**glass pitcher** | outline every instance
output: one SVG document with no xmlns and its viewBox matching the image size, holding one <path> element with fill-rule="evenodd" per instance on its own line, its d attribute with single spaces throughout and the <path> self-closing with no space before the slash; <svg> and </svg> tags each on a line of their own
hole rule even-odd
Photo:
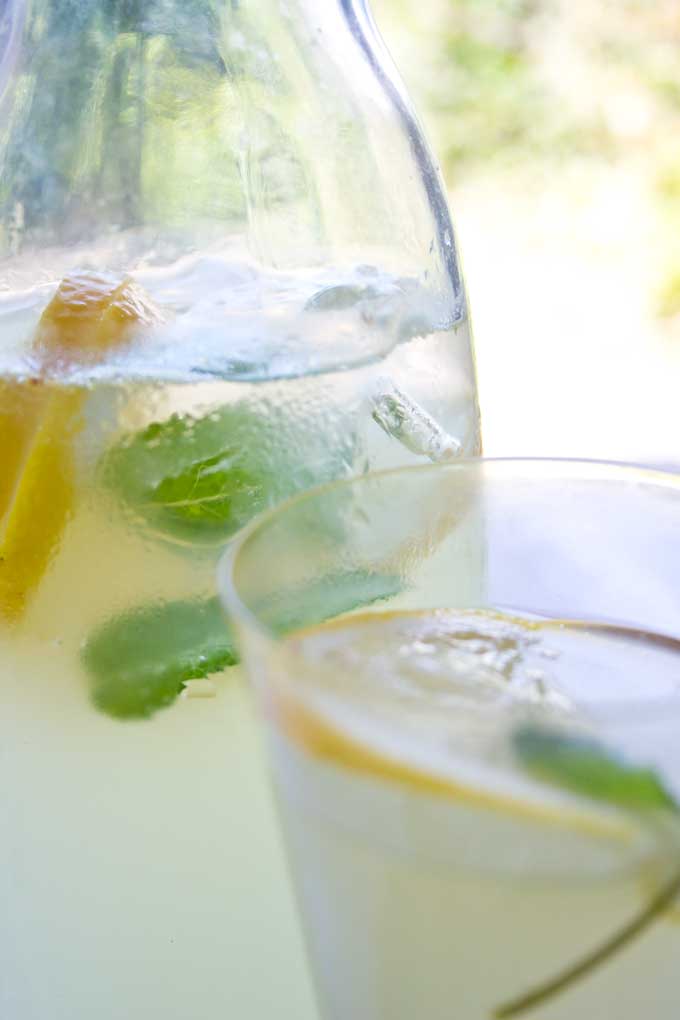
<svg viewBox="0 0 680 1020">
<path fill-rule="evenodd" d="M 444 191 L 421 130 L 362 0 L 6 0 L 0 19 L 0 742 L 2 917 L 0 921 L 0 1015 L 15 1020 L 183 1020 L 312 1018 L 315 1011 L 247 694 L 214 592 L 214 567 L 221 545 L 259 510 L 309 485 L 371 468 L 448 459 L 480 451 L 479 417 L 466 301 Z M 390 578 L 360 586 L 365 604 L 390 595 Z"/>
</svg>

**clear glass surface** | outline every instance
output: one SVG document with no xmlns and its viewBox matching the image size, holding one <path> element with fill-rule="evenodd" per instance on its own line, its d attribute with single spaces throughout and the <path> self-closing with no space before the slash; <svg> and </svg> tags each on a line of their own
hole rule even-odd
<svg viewBox="0 0 680 1020">
<path fill-rule="evenodd" d="M 480 449 L 479 424 L 468 316 L 449 214 L 433 159 L 364 3 L 253 0 L 9 0 L 0 7 L 0 785 L 2 899 L 0 1015 L 15 1020 L 142 1020 L 312 1018 L 314 1007 L 247 695 L 214 592 L 214 570 L 220 548 L 254 513 L 308 486 L 375 467 L 451 458 Z"/>
<path fill-rule="evenodd" d="M 369 475 L 310 492 L 261 517 L 233 543 L 221 566 L 221 594 L 234 622 L 261 709 L 274 783 L 323 1016 L 333 1020 L 477 1020 L 525 1015 L 560 1020 L 576 1017 L 674 1018 L 680 878 L 680 753 L 680 477 L 591 461 L 471 461 Z"/>
</svg>

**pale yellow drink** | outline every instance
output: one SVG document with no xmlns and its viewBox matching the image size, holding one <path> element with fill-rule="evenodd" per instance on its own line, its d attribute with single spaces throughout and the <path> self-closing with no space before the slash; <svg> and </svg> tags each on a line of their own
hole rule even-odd
<svg viewBox="0 0 680 1020">
<path fill-rule="evenodd" d="M 0 785 L 2 893 L 0 1011 L 3 1020 L 214 1020 L 218 1017 L 306 1020 L 315 1010 L 247 692 L 215 594 L 214 566 L 224 541 L 258 510 L 299 488 L 374 464 L 428 459 L 412 436 L 391 436 L 380 416 L 380 398 L 405 393 L 423 410 L 430 379 L 434 401 L 424 419 L 433 438 L 455 432 L 471 451 L 479 442 L 468 377 L 452 332 L 413 339 L 367 364 L 276 377 L 265 365 L 236 366 L 216 357 L 225 354 L 225 311 L 214 293 L 214 276 L 228 271 L 221 265 L 190 266 L 182 280 L 149 278 L 133 302 L 122 280 L 84 276 L 64 288 L 55 306 L 52 287 L 0 309 L 4 341 L 0 389 Z M 319 329 L 327 310 L 302 308 L 320 281 L 288 282 L 261 307 L 262 331 L 286 328 L 288 314 Z M 239 269 L 230 310 L 247 340 L 254 325 L 236 306 L 263 282 Z M 329 310 L 329 327 L 356 330 L 358 312 Z M 451 340 L 449 384 L 442 380 L 442 348 Z M 429 416 L 447 409 L 440 428 Z"/>
<path fill-rule="evenodd" d="M 625 929 L 679 879 L 680 833 L 665 774 L 676 766 L 659 742 L 621 716 L 612 732 L 601 723 L 627 700 L 645 707 L 678 691 L 680 645 L 635 632 L 474 612 L 359 614 L 289 639 L 285 654 L 291 680 L 273 676 L 266 685 L 273 770 L 324 1018 L 335 1020 L 484 1020 L 496 1016 L 526 1015 L 548 1020 L 670 1019 L 678 1016 L 677 961 L 680 950 L 680 916 L 670 905 L 601 963 L 528 1009 L 518 1005 L 528 994 L 553 982 Z M 562 734 L 579 753 L 580 741 L 613 740 L 615 785 L 641 782 L 645 797 L 660 801 L 647 809 L 600 797 L 598 769 L 594 770 L 594 793 L 540 780 L 521 755 L 521 734 Z"/>
</svg>

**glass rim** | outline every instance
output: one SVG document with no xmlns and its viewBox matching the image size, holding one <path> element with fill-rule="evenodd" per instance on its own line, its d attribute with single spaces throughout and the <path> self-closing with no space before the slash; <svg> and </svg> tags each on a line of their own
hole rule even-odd
<svg viewBox="0 0 680 1020">
<path fill-rule="evenodd" d="M 219 599 L 229 615 L 271 644 L 280 645 L 280 637 L 263 622 L 258 617 L 241 598 L 234 576 L 234 569 L 251 540 L 273 521 L 303 505 L 330 493 L 361 486 L 372 479 L 401 477 L 480 470 L 487 466 L 509 472 L 506 477 L 519 477 L 523 471 L 533 473 L 536 481 L 549 477 L 567 480 L 571 477 L 585 481 L 635 481 L 649 488 L 658 488 L 678 494 L 679 522 L 680 518 L 680 472 L 621 461 L 567 457 L 463 457 L 453 461 L 401 466 L 338 479 L 304 491 L 260 513 L 241 530 L 226 547 L 217 566 L 217 584 Z M 640 721 L 640 713 L 651 719 L 673 706 L 675 714 L 680 714 L 680 697 L 668 695 L 645 704 L 624 700 L 604 703 L 592 702 L 589 707 L 600 717 L 603 712 L 611 719 L 626 722 L 632 712 Z M 660 632 L 655 635 L 666 641 L 680 644 L 680 637 Z M 540 470 L 550 469 L 550 475 L 540 475 Z M 616 620 L 603 620 L 616 626 Z"/>
<path fill-rule="evenodd" d="M 230 614 L 269 641 L 279 644 L 281 639 L 262 622 L 241 598 L 234 580 L 235 566 L 251 539 L 279 518 L 294 509 L 334 491 L 364 485 L 375 479 L 468 471 L 493 466 L 519 474 L 521 469 L 532 471 L 541 468 L 550 468 L 554 479 L 564 472 L 585 481 L 601 481 L 610 480 L 633 481 L 679 493 L 679 523 L 680 521 L 680 473 L 633 463 L 598 459 L 558 457 L 461 457 L 453 461 L 401 466 L 339 479 L 304 490 L 259 514 L 242 529 L 229 543 L 220 558 L 217 570 L 218 595 L 224 607 Z"/>
</svg>

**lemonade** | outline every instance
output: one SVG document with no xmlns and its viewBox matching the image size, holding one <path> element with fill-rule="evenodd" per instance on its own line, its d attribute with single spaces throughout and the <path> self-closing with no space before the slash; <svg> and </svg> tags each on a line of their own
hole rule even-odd
<svg viewBox="0 0 680 1020">
<path fill-rule="evenodd" d="M 324 1017 L 334 1020 L 474 1020 L 529 1015 L 547 1020 L 670 1019 L 677 1016 L 676 966 L 680 944 L 680 912 L 672 906 L 680 888 L 680 823 L 675 790 L 666 774 L 674 762 L 654 733 L 654 708 L 679 693 L 680 643 L 631 629 L 471 609 L 378 611 L 350 616 L 288 637 L 280 654 L 286 666 L 265 685 L 273 772 Z M 615 733 L 604 724 L 618 717 Z"/>
<path fill-rule="evenodd" d="M 378 465 L 452 457 L 479 449 L 479 431 L 466 319 L 447 318 L 407 281 L 394 281 L 369 266 L 304 275 L 268 274 L 221 256 L 134 275 L 78 273 L 55 285 L 8 296 L 0 303 L 0 619 L 2 751 L 0 873 L 2 880 L 0 1015 L 8 1020 L 111 1020 L 312 1017 L 315 1013 L 247 693 L 214 591 L 214 566 L 222 544 L 257 511 L 304 486 Z"/>
</svg>

